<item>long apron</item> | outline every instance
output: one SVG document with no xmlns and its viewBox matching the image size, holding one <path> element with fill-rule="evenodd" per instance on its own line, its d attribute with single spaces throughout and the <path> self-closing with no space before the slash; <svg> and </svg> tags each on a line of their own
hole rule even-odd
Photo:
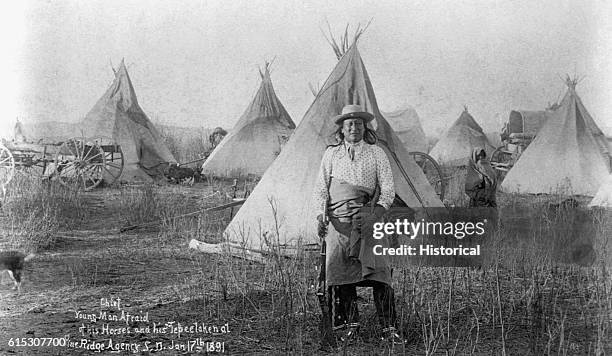
<svg viewBox="0 0 612 356">
<path fill-rule="evenodd" d="M 370 209 L 366 205 L 371 201 L 373 190 L 367 188 L 350 184 L 332 177 L 330 185 L 330 200 L 328 212 L 330 223 L 326 243 L 327 250 L 326 263 L 326 281 L 329 286 L 355 283 L 370 280 L 391 284 L 391 269 L 387 256 L 378 256 L 374 254 L 373 249 L 375 245 L 389 246 L 388 239 L 384 237 L 378 241 L 374 239 L 371 224 L 363 224 L 361 231 L 361 247 L 359 253 L 359 259 L 349 258 L 350 238 L 353 227 L 352 221 L 354 216 L 362 209 Z"/>
</svg>

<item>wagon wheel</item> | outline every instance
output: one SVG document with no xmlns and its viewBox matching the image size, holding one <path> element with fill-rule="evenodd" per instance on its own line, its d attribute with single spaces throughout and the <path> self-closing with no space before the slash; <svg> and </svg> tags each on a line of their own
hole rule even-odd
<svg viewBox="0 0 612 356">
<path fill-rule="evenodd" d="M 15 165 L 14 158 L 11 152 L 4 145 L 0 144 L 0 184 L 2 187 L 2 189 L 10 182 L 14 175 L 15 171 Z"/>
<path fill-rule="evenodd" d="M 103 179 L 103 169 L 105 165 L 105 158 L 103 150 L 97 143 L 82 139 L 72 138 L 63 142 L 56 154 L 55 161 L 56 168 L 54 175 L 62 185 L 73 188 L 82 189 L 86 191 L 93 189 L 101 183 Z"/>
<path fill-rule="evenodd" d="M 497 176 L 498 180 L 501 181 L 504 179 L 507 173 L 513 166 L 517 156 L 517 154 L 509 151 L 505 146 L 500 146 L 492 153 L 490 163 L 491 161 L 491 166 L 495 169 Z"/>
<path fill-rule="evenodd" d="M 98 144 L 102 149 L 105 159 L 103 169 L 103 179 L 106 185 L 110 185 L 117 181 L 121 175 L 124 167 L 124 155 L 121 149 L 121 146 L 116 143 L 111 138 L 105 137 L 98 137 L 90 140 Z"/>
<path fill-rule="evenodd" d="M 445 188 L 445 182 L 444 182 L 441 168 L 438 164 L 432 157 L 425 153 L 419 152 L 410 152 L 410 154 L 422 170 L 430 184 L 434 189 L 442 202 L 444 199 L 446 186 Z"/>
</svg>

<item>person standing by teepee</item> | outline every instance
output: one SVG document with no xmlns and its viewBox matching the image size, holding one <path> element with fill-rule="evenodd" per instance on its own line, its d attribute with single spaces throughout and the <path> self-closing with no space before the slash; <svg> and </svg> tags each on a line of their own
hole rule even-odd
<svg viewBox="0 0 612 356">
<path fill-rule="evenodd" d="M 330 313 L 334 330 L 346 330 L 346 337 L 350 339 L 356 335 L 360 326 L 357 305 L 356 287 L 372 287 L 377 314 L 383 329 L 384 339 L 394 343 L 403 343 L 395 327 L 396 320 L 394 292 L 391 286 L 391 269 L 387 256 L 374 255 L 371 245 L 372 236 L 365 231 L 375 222 L 380 220 L 395 198 L 394 180 L 390 163 L 383 149 L 376 145 L 376 134 L 367 125 L 375 116 L 365 111 L 358 105 L 347 105 L 342 109 L 342 114 L 335 117 L 337 145 L 329 146 L 323 156 L 314 191 L 314 198 L 317 209 L 318 231 L 319 237 L 324 238 L 327 246 L 326 269 L 326 280 L 328 288 Z"/>
</svg>

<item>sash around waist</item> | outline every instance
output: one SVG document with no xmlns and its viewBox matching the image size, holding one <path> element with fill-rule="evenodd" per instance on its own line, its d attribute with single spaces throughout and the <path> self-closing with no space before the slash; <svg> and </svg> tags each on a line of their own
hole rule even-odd
<svg viewBox="0 0 612 356">
<path fill-rule="evenodd" d="M 358 212 L 360 208 L 367 204 L 372 198 L 373 190 L 366 187 L 351 184 L 341 180 L 332 177 L 329 190 L 329 202 L 328 213 L 331 218 L 337 218 L 344 222 L 350 222 L 353 215 L 354 215 Z"/>
</svg>

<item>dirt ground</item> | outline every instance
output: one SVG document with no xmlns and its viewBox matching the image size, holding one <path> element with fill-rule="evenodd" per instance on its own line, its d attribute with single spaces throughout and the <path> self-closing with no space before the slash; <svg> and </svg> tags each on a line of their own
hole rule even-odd
<svg viewBox="0 0 612 356">
<path fill-rule="evenodd" d="M 204 298 L 184 301 L 189 294 L 181 290 L 201 279 L 213 278 L 211 269 L 202 268 L 216 258 L 188 250 L 186 241 L 161 242 L 154 229 L 141 229 L 119 234 L 119 228 L 125 224 L 118 214 L 118 192 L 108 189 L 87 193 L 86 215 L 75 230 L 63 231 L 57 242 L 51 249 L 41 252 L 27 264 L 21 293 L 11 290 L 12 282 L 4 272 L 0 289 L 0 354 L 39 355 L 77 355 L 94 354 L 94 350 L 82 348 L 97 342 L 104 342 L 105 352 L 110 354 L 108 339 L 112 338 L 112 344 L 124 342 L 139 345 L 138 354 L 172 354 L 195 353 L 208 349 L 240 352 L 241 344 L 249 341 L 234 328 L 242 322 L 238 320 L 216 320 L 209 309 L 219 294 L 214 290 L 199 291 Z M 228 324 L 223 330 L 214 335 L 210 333 L 174 334 L 167 328 L 166 333 L 143 330 L 138 334 L 93 335 L 92 327 L 102 327 L 103 323 L 81 318 L 77 313 L 99 316 L 103 311 L 119 317 L 123 311 L 141 318 L 148 314 L 148 320 L 110 320 L 106 323 L 111 329 L 140 326 L 165 325 L 172 322 L 183 325 L 197 323 L 219 328 Z M 198 339 L 198 344 L 188 345 L 190 352 L 170 350 L 172 340 L 177 344 Z M 182 187 L 191 196 L 206 195 L 206 187 Z M 101 303 L 102 298 L 118 303 L 107 307 Z M 35 343 L 51 344 L 51 346 L 27 347 Z M 120 350 L 120 354 L 134 353 Z M 163 347 L 165 351 L 155 352 Z"/>
<path fill-rule="evenodd" d="M 318 312 L 300 316 L 304 326 L 298 333 L 289 334 L 276 326 L 286 321 L 275 312 L 275 296 L 252 289 L 245 294 L 228 292 L 227 287 L 219 283 L 219 273 L 223 273 L 221 257 L 188 250 L 188 238 L 180 238 L 170 241 L 160 239 L 155 228 L 141 229 L 120 233 L 119 228 L 127 224 L 119 209 L 119 191 L 107 188 L 87 193 L 84 217 L 72 231 L 63 231 L 52 248 L 39 253 L 27 264 L 21 293 L 11 290 L 11 280 L 3 273 L 0 289 L 0 355 L 79 355 L 100 354 L 155 354 L 164 355 L 208 353 L 245 354 L 284 354 L 288 353 L 311 354 L 318 352 Z M 203 185 L 179 188 L 187 198 L 193 199 L 195 211 L 198 199 L 211 195 L 211 190 Z M 381 354 L 390 352 L 372 340 L 366 340 L 359 349 L 358 354 Z M 302 338 L 303 350 L 287 349 L 288 339 Z M 409 345 L 401 352 L 412 355 L 421 345 Z M 307 310 L 318 311 L 315 297 L 304 299 L 312 305 Z M 257 308 L 244 307 L 257 300 Z M 486 352 L 498 353 L 499 349 L 494 348 Z M 178 335 L 179 325 L 185 329 Z M 46 346 L 32 346 L 39 342 Z"/>
<path fill-rule="evenodd" d="M 271 330 L 270 323 L 279 324 L 278 316 L 272 313 L 262 318 L 262 314 L 274 310 L 276 301 L 268 294 L 254 290 L 245 295 L 229 292 L 227 285 L 218 284 L 223 256 L 204 254 L 188 248 L 189 239 L 161 240 L 157 227 L 148 227 L 121 233 L 118 229 L 129 224 L 121 213 L 119 189 L 105 188 L 85 193 L 84 211 L 76 229 L 62 231 L 53 247 L 40 252 L 26 265 L 21 292 L 12 290 L 13 283 L 6 272 L 2 273 L 0 287 L 0 355 L 33 355 L 154 354 L 159 355 L 194 354 L 287 354 L 283 350 L 288 338 L 297 336 Z M 188 212 L 202 208 L 202 201 L 215 192 L 204 183 L 191 186 L 160 186 L 158 194 L 183 194 Z M 312 327 L 300 332 L 305 346 L 315 351 L 318 347 L 318 314 L 301 316 Z M 258 309 L 244 307 L 251 300 L 256 300 Z M 199 328 L 178 333 L 180 327 L 188 328 L 192 326 Z M 99 320 L 104 312 L 108 320 Z"/>
</svg>

